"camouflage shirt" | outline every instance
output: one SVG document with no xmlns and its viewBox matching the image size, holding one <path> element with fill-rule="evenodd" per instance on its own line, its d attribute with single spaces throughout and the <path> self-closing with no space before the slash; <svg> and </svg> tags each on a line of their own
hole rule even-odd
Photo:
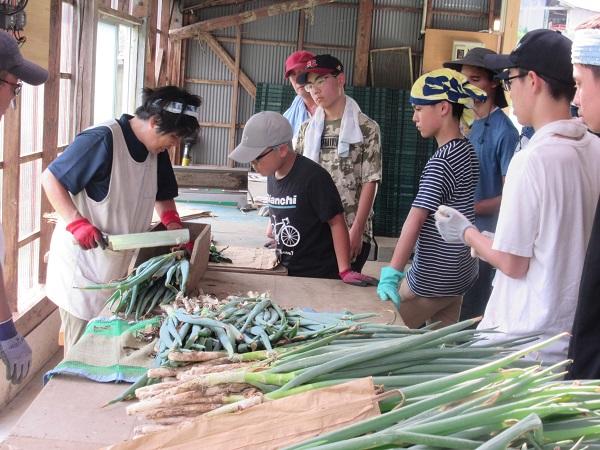
<svg viewBox="0 0 600 450">
<path fill-rule="evenodd" d="M 373 181 L 378 182 L 381 178 L 382 171 L 381 167 L 380 130 L 378 124 L 363 113 L 359 113 L 359 124 L 363 137 L 363 143 L 350 145 L 350 156 L 345 158 L 339 156 L 337 149 L 341 123 L 341 119 L 332 121 L 325 121 L 321 142 L 320 158 L 319 162 L 331 175 L 336 185 L 343 203 L 346 221 L 349 229 L 355 218 L 363 185 Z M 309 121 L 303 123 L 299 131 L 295 151 L 303 155 L 305 134 Z M 364 231 L 363 242 L 371 243 L 373 237 L 372 220 L 373 212 L 371 209 Z"/>
</svg>

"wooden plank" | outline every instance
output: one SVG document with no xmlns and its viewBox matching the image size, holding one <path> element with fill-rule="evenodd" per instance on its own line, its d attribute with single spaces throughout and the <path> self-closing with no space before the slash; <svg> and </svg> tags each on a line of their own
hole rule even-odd
<svg viewBox="0 0 600 450">
<path fill-rule="evenodd" d="M 118 0 L 118 10 L 123 13 L 127 13 L 128 14 L 130 10 L 130 0 Z"/>
<path fill-rule="evenodd" d="M 217 6 L 225 6 L 230 5 L 241 4 L 247 2 L 247 0 L 203 0 L 198 2 L 194 5 L 183 8 L 183 12 L 189 12 L 200 9 Z"/>
<path fill-rule="evenodd" d="M 490 31 L 494 31 L 495 10 L 495 0 L 489 0 L 488 21 L 488 27 Z"/>
<path fill-rule="evenodd" d="M 19 163 L 20 141 L 20 104 L 21 96 L 15 97 L 16 109 L 9 108 L 4 115 L 4 149 L 3 156 L 5 167 L 3 171 L 2 208 L 2 222 L 4 230 L 5 246 L 5 262 L 3 269 L 4 280 L 10 311 L 17 312 L 18 261 L 18 244 L 19 210 L 18 206 L 19 196 L 19 181 L 20 167 Z"/>
<path fill-rule="evenodd" d="M 259 45 L 265 45 L 281 47 L 297 48 L 298 46 L 297 42 L 287 41 L 282 41 L 258 39 L 248 39 L 242 38 L 242 44 Z M 354 46 L 349 46 L 326 44 L 303 42 L 303 49 L 310 48 L 315 49 L 338 50 L 353 50 Z M 235 38 L 225 37 L 220 37 L 220 36 L 215 38 L 219 42 L 235 43 Z"/>
<path fill-rule="evenodd" d="M 209 262 L 208 267 L 209 272 L 215 271 L 216 272 L 232 273 L 251 274 L 267 275 L 284 276 L 288 275 L 287 268 L 281 265 L 279 265 L 273 269 L 265 270 L 242 267 L 234 266 L 236 265 Z"/>
<path fill-rule="evenodd" d="M 231 153 L 234 149 L 236 145 L 236 126 L 238 114 L 239 88 L 240 69 L 241 57 L 241 27 L 237 25 L 236 30 L 235 59 L 235 68 L 233 72 L 233 79 L 230 109 L 230 124 L 228 140 L 228 152 Z M 235 162 L 228 158 L 228 167 L 235 167 Z"/>
<path fill-rule="evenodd" d="M 206 188 L 211 188 L 231 190 L 248 190 L 248 169 L 242 168 L 226 168 L 218 166 L 189 166 L 185 167 L 179 166 L 174 166 L 174 172 L 179 187 Z"/>
<path fill-rule="evenodd" d="M 357 18 L 356 47 L 354 60 L 353 81 L 353 86 L 366 86 L 368 77 L 369 52 L 370 48 L 371 33 L 373 17 L 374 0 L 360 0 Z"/>
<path fill-rule="evenodd" d="M 432 13 L 433 7 L 433 0 L 425 0 L 427 1 L 426 8 L 426 28 L 431 28 L 432 26 L 433 17 Z"/>
<path fill-rule="evenodd" d="M 132 16 L 142 19 L 146 18 L 148 14 L 148 3 L 154 3 L 155 0 L 133 0 Z"/>
<path fill-rule="evenodd" d="M 306 15 L 305 10 L 300 10 L 299 14 L 298 31 L 297 44 L 296 49 L 299 50 L 303 50 L 304 48 L 305 33 L 306 19 Z"/>
<path fill-rule="evenodd" d="M 167 80 L 169 73 L 167 61 L 172 62 L 172 55 L 169 54 L 169 42 L 168 31 L 170 27 L 171 15 L 171 7 L 172 2 L 167 0 L 163 0 L 162 4 L 161 19 L 161 23 L 159 24 L 160 34 L 160 51 L 163 51 L 161 56 L 158 60 L 159 62 L 157 71 L 158 75 L 156 78 L 157 82 L 157 86 L 163 86 L 168 84 Z"/>
<path fill-rule="evenodd" d="M 62 0 L 51 0 L 50 25 L 51 29 L 49 47 L 49 77 L 44 86 L 44 113 L 43 136 L 42 171 L 57 157 L 60 86 L 60 74 L 61 37 L 62 5 Z M 44 192 L 42 192 L 40 214 L 40 237 L 38 283 L 45 283 L 47 266 L 44 258 L 49 249 L 50 241 L 54 226 L 44 219 L 44 214 L 52 212 L 53 209 Z"/>
<path fill-rule="evenodd" d="M 146 48 L 145 61 L 144 82 L 144 86 L 152 88 L 156 86 L 155 70 L 156 68 L 156 53 L 157 49 L 156 46 L 157 24 L 157 1 L 149 1 L 147 8 L 147 17 Z"/>
<path fill-rule="evenodd" d="M 229 129 L 230 125 L 229 123 L 215 122 L 200 122 L 200 126 L 203 127 L 227 128 Z M 236 126 L 239 128 L 243 128 L 243 124 L 237 124 Z"/>
<path fill-rule="evenodd" d="M 39 325 L 57 309 L 56 305 L 46 297 L 42 296 L 39 300 L 35 301 L 29 309 L 19 314 L 18 318 L 15 321 L 15 325 L 18 331 L 24 336 L 26 336 Z"/>
<path fill-rule="evenodd" d="M 232 85 L 234 81 L 228 80 L 212 80 L 202 79 L 186 78 L 184 83 L 196 84 L 217 85 Z"/>
<path fill-rule="evenodd" d="M 225 49 L 219 43 L 214 36 L 206 32 L 201 32 L 197 36 L 206 42 L 209 47 L 226 66 L 230 71 L 235 72 L 235 63 L 233 59 Z M 256 97 L 256 86 L 248 76 L 241 70 L 239 72 L 239 82 L 244 89 L 255 99 Z"/>
<path fill-rule="evenodd" d="M 81 26 L 81 30 L 86 30 L 86 32 L 80 31 L 79 53 L 79 57 L 72 60 L 77 62 L 75 79 L 79 81 L 73 84 L 74 91 L 73 96 L 75 100 L 75 109 L 74 107 L 75 118 L 74 133 L 77 134 L 92 125 L 93 111 L 94 81 L 97 28 L 97 18 L 98 12 L 96 8 L 84 3 L 82 7 L 83 20 Z M 77 50 L 77 46 L 73 45 L 74 57 Z"/>
<path fill-rule="evenodd" d="M 518 36 L 518 30 L 521 0 L 507 0 L 505 15 L 503 19 L 503 25 L 502 42 L 501 47 L 498 52 L 507 54 L 511 52 L 517 44 Z"/>
<path fill-rule="evenodd" d="M 480 42 L 487 48 L 496 51 L 500 41 L 501 35 L 497 33 L 463 31 L 459 30 L 451 30 L 431 29 L 426 29 L 424 47 L 422 67 L 423 72 L 427 72 L 435 69 L 441 67 L 444 62 L 452 59 L 452 44 L 454 40 Z"/>
<path fill-rule="evenodd" d="M 317 6 L 334 2 L 336 0 L 290 0 L 282 2 L 233 15 L 220 17 L 203 21 L 183 27 L 178 29 L 174 29 L 169 32 L 172 37 L 176 39 L 184 39 L 193 37 L 199 32 L 206 32 L 252 22 L 262 18 L 275 16 L 306 8 L 311 8 Z"/>
<path fill-rule="evenodd" d="M 98 13 L 103 16 L 113 17 L 132 24 L 137 25 L 143 25 L 143 20 L 139 18 L 129 14 L 127 11 L 123 11 L 119 9 L 107 8 L 108 7 L 98 6 Z"/>
</svg>

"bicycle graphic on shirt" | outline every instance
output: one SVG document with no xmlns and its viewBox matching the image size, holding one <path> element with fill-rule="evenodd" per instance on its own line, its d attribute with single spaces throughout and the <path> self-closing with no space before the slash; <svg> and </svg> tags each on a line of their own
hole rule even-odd
<svg viewBox="0 0 600 450">
<path fill-rule="evenodd" d="M 290 225 L 289 217 L 283 218 L 281 222 L 277 222 L 275 216 L 272 216 L 273 220 L 273 231 L 275 240 L 280 243 L 288 247 L 294 247 L 299 244 L 300 238 L 300 234 L 298 230 L 294 226 Z"/>
</svg>

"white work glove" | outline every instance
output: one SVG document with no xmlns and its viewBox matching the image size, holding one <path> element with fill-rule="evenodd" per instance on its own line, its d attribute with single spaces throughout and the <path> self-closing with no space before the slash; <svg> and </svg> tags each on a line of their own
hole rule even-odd
<svg viewBox="0 0 600 450">
<path fill-rule="evenodd" d="M 14 384 L 18 384 L 25 379 L 29 371 L 31 363 L 32 353 L 31 349 L 23 337 L 17 333 L 16 335 L 5 340 L 0 340 L 0 357 L 6 366 L 7 372 L 7 379 L 11 381 Z"/>
<path fill-rule="evenodd" d="M 461 213 L 453 208 L 444 205 L 440 205 L 434 216 L 436 221 L 436 226 L 440 234 L 445 241 L 451 243 L 460 243 L 465 244 L 464 238 L 464 234 L 467 228 L 476 227 Z"/>
</svg>

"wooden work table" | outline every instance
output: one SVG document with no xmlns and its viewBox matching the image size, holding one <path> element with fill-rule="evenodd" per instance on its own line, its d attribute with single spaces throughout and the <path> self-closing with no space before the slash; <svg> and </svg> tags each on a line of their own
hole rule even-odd
<svg viewBox="0 0 600 450">
<path fill-rule="evenodd" d="M 139 417 L 125 415 L 125 403 L 100 408 L 105 403 L 121 394 L 128 385 L 120 383 L 99 383 L 76 377 L 55 376 L 44 388 L 15 426 L 6 441 L 0 445 L 1 449 L 47 450 L 51 449 L 70 450 L 95 449 L 122 441 L 132 437 L 134 427 L 143 422 Z M 356 312 L 377 312 L 382 315 L 378 321 L 391 323 L 400 320 L 394 312 L 392 304 L 388 302 L 383 303 L 377 299 L 374 287 L 363 288 L 346 285 L 340 281 L 290 277 L 281 277 L 209 271 L 200 284 L 206 293 L 211 293 L 219 296 L 250 291 L 270 292 L 274 300 L 283 307 L 301 306 L 321 311 L 338 311 L 346 309 Z"/>
</svg>

